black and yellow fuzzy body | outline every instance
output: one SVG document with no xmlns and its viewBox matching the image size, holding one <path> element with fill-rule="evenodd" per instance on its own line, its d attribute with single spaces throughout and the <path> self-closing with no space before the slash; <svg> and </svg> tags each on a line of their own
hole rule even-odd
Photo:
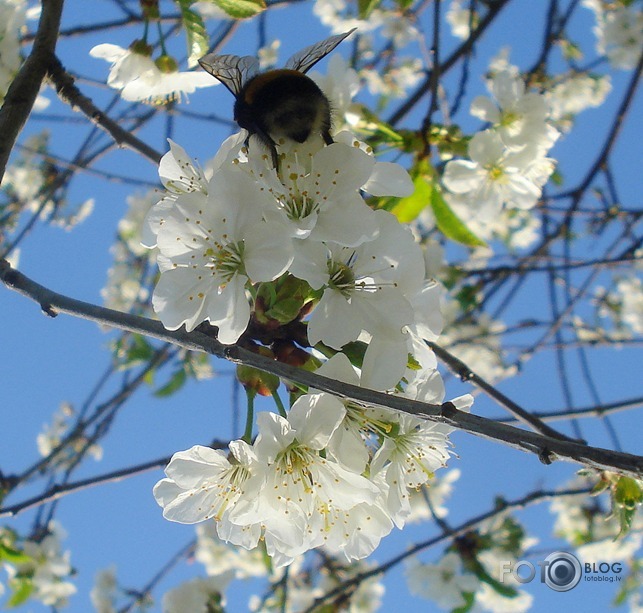
<svg viewBox="0 0 643 613">
<path fill-rule="evenodd" d="M 281 137 L 303 144 L 313 135 L 321 135 L 327 146 L 333 142 L 330 132 L 331 126 L 331 108 L 328 99 L 314 81 L 304 74 L 329 53 L 356 29 L 348 32 L 330 37 L 303 49 L 291 57 L 284 68 L 260 72 L 258 60 L 251 56 L 208 54 L 199 60 L 200 65 L 229 89 L 235 97 L 234 118 L 239 126 L 247 130 L 250 136 L 255 135 L 270 151 L 274 168 L 279 171 L 279 160 L 275 144 Z"/>
<path fill-rule="evenodd" d="M 330 132 L 331 126 L 331 109 L 329 101 L 314 81 L 299 71 L 290 69 L 278 69 L 259 74 L 246 83 L 237 97 L 234 107 L 234 120 L 243 128 L 256 135 L 270 151 L 274 167 L 278 169 L 278 158 L 276 150 L 276 143 L 282 136 L 302 144 L 313 135 L 321 135 L 327 145 L 333 142 Z"/>
</svg>

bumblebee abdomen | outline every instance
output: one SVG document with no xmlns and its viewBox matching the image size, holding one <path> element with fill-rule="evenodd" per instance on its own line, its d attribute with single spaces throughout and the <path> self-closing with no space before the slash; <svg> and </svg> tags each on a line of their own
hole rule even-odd
<svg viewBox="0 0 643 613">
<path fill-rule="evenodd" d="M 235 120 L 243 127 L 252 132 L 257 131 L 277 138 L 283 136 L 302 143 L 313 133 L 326 135 L 330 128 L 330 107 L 327 99 L 319 88 L 309 77 L 295 70 L 281 69 L 266 72 L 251 79 L 239 94 L 235 107 Z"/>
</svg>

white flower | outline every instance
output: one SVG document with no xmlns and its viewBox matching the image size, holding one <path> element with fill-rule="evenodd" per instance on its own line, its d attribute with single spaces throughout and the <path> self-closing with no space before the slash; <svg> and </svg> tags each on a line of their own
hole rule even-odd
<svg viewBox="0 0 643 613">
<path fill-rule="evenodd" d="M 381 24 L 381 34 L 392 42 L 395 47 L 400 48 L 404 47 L 410 43 L 419 39 L 420 35 L 419 31 L 412 20 L 405 14 L 399 11 L 388 11 L 377 9 L 369 15 L 369 21 L 375 20 Z"/>
<path fill-rule="evenodd" d="M 471 160 L 453 160 L 447 163 L 443 177 L 443 184 L 456 195 L 465 195 L 473 207 L 479 207 L 475 213 L 482 221 L 491 221 L 499 212 L 504 204 L 513 208 L 530 209 L 536 204 L 541 193 L 541 186 L 526 176 L 530 155 L 526 160 L 524 153 L 507 151 L 501 138 L 497 133 L 488 130 L 476 134 L 470 141 L 468 150 Z"/>
<path fill-rule="evenodd" d="M 447 325 L 439 340 L 440 344 L 461 360 L 478 375 L 489 382 L 495 382 L 514 374 L 516 368 L 504 366 L 502 358 L 503 352 L 500 340 L 505 327 L 502 322 L 493 320 L 487 315 L 483 313 L 478 318 L 465 320 L 454 325 Z M 447 321 L 453 322 L 461 311 L 456 302 L 449 302 L 445 307 L 444 311 Z"/>
<path fill-rule="evenodd" d="M 266 70 L 274 66 L 277 61 L 278 51 L 281 45 L 281 40 L 275 39 L 268 45 L 260 48 L 257 54 L 259 61 L 260 70 Z"/>
<path fill-rule="evenodd" d="M 8 88 L 20 67 L 22 60 L 20 52 L 20 32 L 25 23 L 25 13 L 26 5 L 23 1 L 9 0 L 3 0 L 0 4 L 0 104 L 4 101 L 4 97 Z"/>
<path fill-rule="evenodd" d="M 417 558 L 412 558 L 406 569 L 407 584 L 411 593 L 432 600 L 440 609 L 449 610 L 464 606 L 466 602 L 463 594 L 475 592 L 479 585 L 478 579 L 470 573 L 463 573 L 460 557 L 455 553 L 449 552 L 438 563 L 433 565 L 420 563 Z"/>
<path fill-rule="evenodd" d="M 271 413 L 260 413 L 257 420 L 259 434 L 253 446 L 262 469 L 248 481 L 246 493 L 229 513 L 231 522 L 240 526 L 260 524 L 264 531 L 263 536 L 267 550 L 276 566 L 288 565 L 293 558 L 311 548 L 324 544 L 325 538 L 335 519 L 358 505 L 375 503 L 380 490 L 365 478 L 344 468 L 336 462 L 323 456 L 321 452 L 344 417 L 345 411 L 343 404 L 331 395 L 322 393 L 302 396 L 293 404 L 287 419 Z M 326 520 L 321 526 L 317 523 L 322 517 Z"/>
<path fill-rule="evenodd" d="M 231 462 L 223 451 L 197 445 L 188 450 L 175 453 L 165 470 L 166 477 L 155 485 L 153 492 L 157 502 L 163 509 L 163 515 L 166 519 L 180 523 L 192 524 L 214 518 L 218 521 L 223 521 L 229 510 L 244 492 L 246 482 L 251 476 L 252 466 L 256 459 L 252 448 L 242 441 L 230 442 Z"/>
<path fill-rule="evenodd" d="M 42 432 L 38 434 L 36 440 L 39 452 L 44 457 L 50 456 L 53 452 L 63 441 L 68 434 L 76 417 L 74 409 L 69 403 L 61 403 L 59 409 L 54 413 L 51 425 L 45 425 Z M 88 442 L 86 437 L 77 437 L 67 445 L 62 447 L 52 459 L 52 465 L 59 469 L 68 468 L 77 456 L 80 449 L 84 449 Z M 102 458 L 102 447 L 97 444 L 91 444 L 85 451 L 97 461 Z"/>
<path fill-rule="evenodd" d="M 312 345 L 321 342 L 337 349 L 358 338 L 363 330 L 371 336 L 364 362 L 364 371 L 372 372 L 377 367 L 378 357 L 385 354 L 387 367 L 384 380 L 369 376 L 369 384 L 379 389 L 386 389 L 395 385 L 403 373 L 407 360 L 407 340 L 403 327 L 413 324 L 415 316 L 409 298 L 416 295 L 422 287 L 424 279 L 424 264 L 421 250 L 410 233 L 390 213 L 378 211 L 374 214 L 380 224 L 378 238 L 354 248 L 331 244 L 318 246 L 307 242 L 295 245 L 297 256 L 291 269 L 293 273 L 309 282 L 314 289 L 324 288 L 322 298 L 311 315 L 308 327 L 308 338 Z"/>
<path fill-rule="evenodd" d="M 611 79 L 609 75 L 597 76 L 580 73 L 575 73 L 555 85 L 546 93 L 551 109 L 551 117 L 559 127 L 568 131 L 571 127 L 571 118 L 587 108 L 600 106 L 605 100 L 611 89 Z"/>
<path fill-rule="evenodd" d="M 198 190 L 179 196 L 158 228 L 157 240 L 161 277 L 154 291 L 153 306 L 166 328 L 174 330 L 184 324 L 189 332 L 202 322 L 207 321 L 219 327 L 218 338 L 224 344 L 234 343 L 245 330 L 250 319 L 250 307 L 246 293 L 246 282 L 272 281 L 286 271 L 292 260 L 292 249 L 287 229 L 276 221 L 263 221 L 261 202 L 263 195 L 250 175 L 231 165 L 216 171 L 209 184 L 207 195 Z"/>
<path fill-rule="evenodd" d="M 107 569 L 101 570 L 96 574 L 94 586 L 90 592 L 90 598 L 93 606 L 96 613 L 116 613 L 116 603 L 115 605 L 117 582 L 114 566 Z"/>
<path fill-rule="evenodd" d="M 359 78 L 356 71 L 349 66 L 347 61 L 340 54 L 334 54 L 329 61 L 326 73 L 323 75 L 317 72 L 311 72 L 308 76 L 314 80 L 330 101 L 333 118 L 333 128 L 335 132 L 341 131 L 346 123 L 353 125 L 357 122 L 360 113 L 352 108 L 353 97 L 357 94 L 360 88 Z"/>
<path fill-rule="evenodd" d="M 267 204 L 265 211 L 267 218 L 278 221 L 290 229 L 291 237 L 313 241 L 332 241 L 349 246 L 355 246 L 374 236 L 377 230 L 371 209 L 365 204 L 359 191 L 369 180 L 375 168 L 375 159 L 359 149 L 338 142 L 322 148 L 312 138 L 313 142 L 293 147 L 281 162 L 281 179 L 273 172 L 261 172 L 256 181 L 272 198 Z"/>
<path fill-rule="evenodd" d="M 589 562 L 598 563 L 605 562 L 610 563 L 618 561 L 625 561 L 634 557 L 640 549 L 643 542 L 643 533 L 630 532 L 625 538 L 613 539 L 615 538 L 609 538 L 586 544 L 579 546 L 576 551 L 579 558 L 584 562 Z"/>
<path fill-rule="evenodd" d="M 395 65 L 388 66 L 383 74 L 380 70 L 365 69 L 359 70 L 360 77 L 364 79 L 370 93 L 374 95 L 380 95 L 398 97 L 403 97 L 409 89 L 417 85 L 423 77 L 424 70 L 421 60 L 414 58 L 407 58 L 409 59 L 398 60 Z"/>
<path fill-rule="evenodd" d="M 632 276 L 631 278 L 624 278 L 618 281 L 616 288 L 621 300 L 621 316 L 624 322 L 631 327 L 635 334 L 643 334 L 643 283 L 641 278 Z"/>
<path fill-rule="evenodd" d="M 23 552 L 31 558 L 30 562 L 17 568 L 7 564 L 6 568 L 11 576 L 19 572 L 24 573 L 28 572 L 33 573 L 32 582 L 34 589 L 32 596 L 46 605 L 56 607 L 65 607 L 68 603 L 68 598 L 77 591 L 75 586 L 65 579 L 71 575 L 70 551 L 62 552 L 61 542 L 65 537 L 65 533 L 56 522 L 49 522 L 47 535 L 39 541 L 28 540 L 24 543 Z"/>
<path fill-rule="evenodd" d="M 448 450 L 449 443 L 447 435 L 451 428 L 406 414 L 396 414 L 397 430 L 386 438 L 371 462 L 371 470 L 374 475 L 382 470 L 389 488 L 387 506 L 390 514 L 399 526 L 403 525 L 403 520 L 410 514 L 409 489 L 417 489 L 432 479 L 436 470 L 445 466 L 450 454 Z"/>
<path fill-rule="evenodd" d="M 470 35 L 472 25 L 475 29 L 477 25 L 478 19 L 476 12 L 472 13 L 469 8 L 470 4 L 468 0 L 451 0 L 445 16 L 446 21 L 450 24 L 452 34 L 456 37 L 462 40 L 466 40 Z M 466 3 L 466 7 L 462 5 Z"/>
<path fill-rule="evenodd" d="M 148 212 L 141 231 L 141 243 L 144 247 L 151 248 L 155 247 L 157 243 L 157 235 L 165 220 L 166 216 L 173 207 L 176 200 L 179 196 L 197 191 L 207 195 L 208 191 L 208 182 L 202 169 L 190 158 L 185 150 L 169 138 L 170 149 L 161 159 L 158 170 L 160 179 L 166 190 L 162 197 Z"/>
<path fill-rule="evenodd" d="M 525 85 L 521 78 L 514 75 L 508 70 L 493 74 L 487 85 L 493 97 L 478 96 L 471 102 L 471 114 L 486 122 L 490 122 L 501 137 L 504 144 L 515 148 L 535 144 L 546 135 L 548 130 L 546 123 L 549 112 L 547 101 L 543 95 L 533 92 L 526 92 Z"/>
<path fill-rule="evenodd" d="M 606 54 L 612 67 L 625 70 L 633 69 L 638 61 L 643 45 L 643 12 L 636 3 L 629 4 L 613 3 L 607 4 L 587 0 L 582 4 L 595 12 L 597 21 L 594 31 L 598 39 L 597 46 L 599 53 Z"/>
<path fill-rule="evenodd" d="M 236 578 L 260 577 L 269 574 L 263 550 L 259 547 L 249 551 L 242 547 L 236 547 L 224 542 L 218 535 L 215 521 L 207 521 L 196 525 L 197 543 L 195 551 L 195 559 L 204 565 L 206 572 L 210 577 L 233 571 Z"/>
<path fill-rule="evenodd" d="M 154 63 L 149 54 L 140 52 L 144 49 L 125 49 L 117 45 L 107 43 L 103 43 L 92 48 L 89 53 L 92 57 L 103 59 L 111 63 L 110 71 L 108 76 L 107 83 L 110 87 L 117 89 L 122 89 L 132 82 L 142 77 L 146 72 L 153 71 L 155 67 Z"/>
<path fill-rule="evenodd" d="M 233 577 L 233 573 L 229 572 L 215 577 L 203 578 L 198 578 L 188 581 L 169 591 L 163 596 L 162 605 L 162 613 L 208 613 L 213 610 L 221 609 L 225 604 L 224 592 L 229 582 Z"/>
<path fill-rule="evenodd" d="M 140 41 L 136 41 L 130 49 L 124 49 L 117 45 L 105 43 L 93 47 L 90 51 L 90 56 L 109 61 L 111 65 L 107 83 L 112 88 L 121 90 L 121 97 L 125 100 L 135 102 L 149 102 L 161 104 L 169 100 L 180 100 L 182 95 L 193 93 L 197 88 L 210 87 L 219 83 L 209 75 L 202 71 L 179 72 L 173 59 L 168 56 L 162 56 L 155 62 L 150 56 L 149 47 Z"/>
</svg>

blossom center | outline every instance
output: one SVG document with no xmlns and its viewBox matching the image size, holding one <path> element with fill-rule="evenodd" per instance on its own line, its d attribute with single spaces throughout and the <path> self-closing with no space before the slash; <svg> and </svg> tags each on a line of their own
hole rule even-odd
<svg viewBox="0 0 643 613">
<path fill-rule="evenodd" d="M 318 203 L 309 197 L 308 193 L 305 191 L 282 201 L 282 206 L 287 216 L 291 220 L 296 220 L 303 219 L 317 212 L 319 208 Z"/>
<path fill-rule="evenodd" d="M 328 260 L 327 264 L 329 273 L 329 286 L 334 289 L 347 296 L 354 290 L 356 280 L 355 275 L 350 265 L 334 260 Z"/>
<path fill-rule="evenodd" d="M 243 256 L 245 247 L 243 241 L 235 242 L 231 241 L 227 243 L 216 241 L 214 247 L 209 248 L 206 252 L 206 256 L 210 259 L 209 267 L 211 267 L 215 273 L 223 277 L 224 281 L 229 281 L 236 273 L 246 274 L 243 262 Z"/>
</svg>

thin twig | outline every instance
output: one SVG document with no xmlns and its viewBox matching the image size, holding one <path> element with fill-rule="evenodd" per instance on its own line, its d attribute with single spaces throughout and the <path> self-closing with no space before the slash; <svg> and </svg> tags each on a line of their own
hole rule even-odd
<svg viewBox="0 0 643 613">
<path fill-rule="evenodd" d="M 204 352 L 241 364 L 245 364 L 313 389 L 327 392 L 345 400 L 366 407 L 374 407 L 403 412 L 436 422 L 537 455 L 541 462 L 549 464 L 558 459 L 573 462 L 600 470 L 616 471 L 639 478 L 643 476 L 643 457 L 590 446 L 576 442 L 530 432 L 457 410 L 451 401 L 439 405 L 426 403 L 351 385 L 283 363 L 236 345 L 223 345 L 209 335 L 197 330 L 189 333 L 183 329 L 167 331 L 160 322 L 120 312 L 70 298 L 47 289 L 15 270 L 5 261 L 0 261 L 0 278 L 6 285 L 38 303 L 46 314 L 53 317 L 61 312 L 109 326 L 142 334 L 172 343 L 191 350 Z"/>
</svg>

